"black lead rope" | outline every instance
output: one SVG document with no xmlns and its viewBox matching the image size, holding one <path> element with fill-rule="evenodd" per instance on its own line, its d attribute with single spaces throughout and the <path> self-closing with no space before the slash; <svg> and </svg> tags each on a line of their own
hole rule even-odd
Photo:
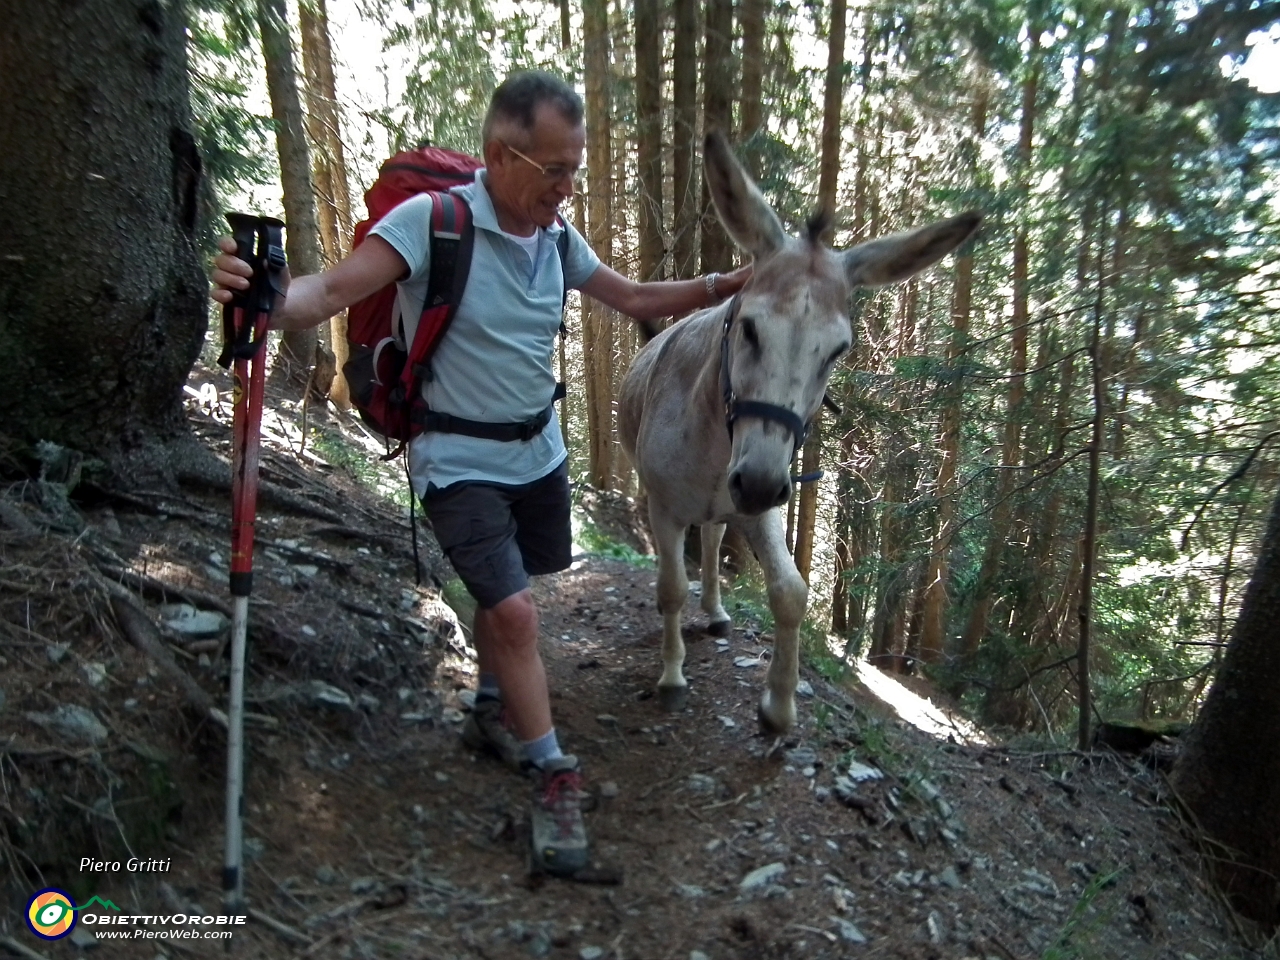
<svg viewBox="0 0 1280 960">
<path fill-rule="evenodd" d="M 735 295 L 724 320 L 721 343 L 721 356 L 720 373 L 722 396 L 725 408 L 726 426 L 732 443 L 735 420 L 744 417 L 752 417 L 781 424 L 793 435 L 793 461 L 807 439 L 810 426 L 791 410 L 784 407 L 759 401 L 738 399 L 732 387 L 729 360 L 729 334 L 740 304 L 740 295 Z M 808 474 L 792 475 L 792 482 L 801 484 L 815 482 L 823 477 L 823 470 L 818 470 Z M 823 403 L 838 412 L 840 408 L 824 393 Z"/>
</svg>

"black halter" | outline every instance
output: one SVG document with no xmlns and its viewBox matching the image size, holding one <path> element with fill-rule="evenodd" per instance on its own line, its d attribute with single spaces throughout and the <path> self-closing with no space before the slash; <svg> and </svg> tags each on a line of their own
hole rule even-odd
<svg viewBox="0 0 1280 960">
<path fill-rule="evenodd" d="M 741 294 L 736 294 L 733 299 L 724 321 L 721 343 L 720 375 L 722 396 L 725 408 L 726 427 L 731 442 L 735 421 L 742 417 L 753 417 L 781 424 L 793 434 L 793 459 L 805 443 L 809 432 L 811 421 L 805 422 L 794 412 L 784 407 L 759 401 L 738 399 L 732 387 L 729 363 L 729 333 L 739 308 Z M 814 482 L 822 478 L 824 471 L 818 470 L 812 473 L 792 476 L 793 482 L 802 483 Z M 841 413 L 841 408 L 824 392 L 823 405 L 837 414 Z"/>
<path fill-rule="evenodd" d="M 794 412 L 784 407 L 759 401 L 738 399 L 732 387 L 729 360 L 729 334 L 739 308 L 740 298 L 735 296 L 725 317 L 721 342 L 721 366 L 720 375 L 722 395 L 725 407 L 726 426 L 732 441 L 735 420 L 744 417 L 752 417 L 779 423 L 792 433 L 794 439 L 793 454 L 802 447 L 808 435 L 809 425 Z"/>
</svg>

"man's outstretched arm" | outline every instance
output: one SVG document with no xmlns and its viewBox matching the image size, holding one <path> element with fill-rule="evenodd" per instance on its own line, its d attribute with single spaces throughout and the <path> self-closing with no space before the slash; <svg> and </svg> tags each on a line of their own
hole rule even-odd
<svg viewBox="0 0 1280 960">
<path fill-rule="evenodd" d="M 640 282 L 630 280 L 602 263 L 580 288 L 583 293 L 632 318 L 643 321 L 682 314 L 716 304 L 740 290 L 750 277 L 752 268 L 748 265 L 730 273 L 714 275 L 714 295 L 709 291 L 705 276 L 690 280 L 672 281 Z"/>
</svg>

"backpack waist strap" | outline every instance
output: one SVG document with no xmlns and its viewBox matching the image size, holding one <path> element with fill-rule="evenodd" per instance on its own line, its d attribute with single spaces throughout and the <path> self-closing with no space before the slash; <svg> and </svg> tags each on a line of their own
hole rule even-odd
<svg viewBox="0 0 1280 960">
<path fill-rule="evenodd" d="M 475 421 L 435 411 L 427 411 L 418 418 L 424 432 L 454 433 L 478 438 L 505 442 L 522 441 L 527 442 L 539 435 L 554 416 L 554 404 L 566 395 L 565 385 L 558 382 L 551 403 L 539 414 L 525 421 L 517 423 L 498 423 Z"/>
</svg>

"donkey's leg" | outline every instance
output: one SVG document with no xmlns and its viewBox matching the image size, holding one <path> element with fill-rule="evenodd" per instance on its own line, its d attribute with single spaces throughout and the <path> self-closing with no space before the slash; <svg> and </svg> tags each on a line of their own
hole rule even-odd
<svg viewBox="0 0 1280 960">
<path fill-rule="evenodd" d="M 701 537 L 701 609 L 709 615 L 708 633 L 722 638 L 730 633 L 732 620 L 721 605 L 719 570 L 719 551 L 725 531 L 725 524 L 705 524 L 700 527 Z"/>
<path fill-rule="evenodd" d="M 650 505 L 650 522 L 658 557 L 658 607 L 663 619 L 663 641 L 662 652 L 664 669 L 658 684 L 659 701 L 664 710 L 671 712 L 683 709 L 687 701 L 687 683 L 682 672 L 685 650 L 681 629 L 682 611 L 688 595 L 688 582 L 684 566 L 683 549 L 686 528 L 677 524 L 651 498 Z"/>
<path fill-rule="evenodd" d="M 757 517 L 742 521 L 742 527 L 761 564 L 768 588 L 769 605 L 775 621 L 775 636 L 773 654 L 767 677 L 767 687 L 761 699 L 758 714 L 764 728 L 779 733 L 786 732 L 796 723 L 795 692 L 798 682 L 798 629 L 806 608 L 808 589 L 786 548 L 784 530 L 779 510 L 773 509 Z"/>
</svg>

